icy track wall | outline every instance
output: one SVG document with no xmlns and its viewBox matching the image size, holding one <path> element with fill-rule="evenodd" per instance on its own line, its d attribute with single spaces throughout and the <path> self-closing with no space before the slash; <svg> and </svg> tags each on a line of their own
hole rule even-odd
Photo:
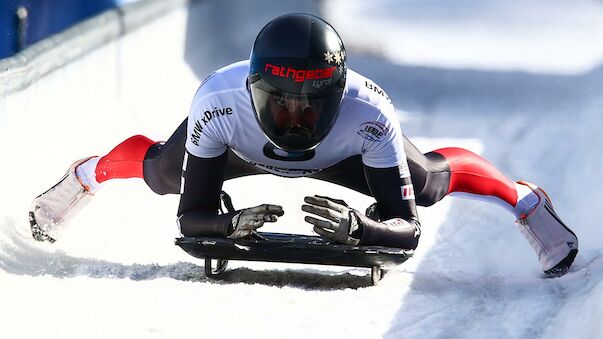
<svg viewBox="0 0 603 339">
<path fill-rule="evenodd" d="M 80 157 L 103 153 L 128 136 L 141 133 L 160 140 L 167 137 L 187 114 L 190 101 L 199 83 L 183 61 L 186 9 L 181 1 L 144 1 L 98 16 L 64 33 L 41 42 L 13 58 L 0 61 L 2 67 L 0 74 L 0 140 L 5 147 L 6 157 L 0 168 L 0 184 L 3 188 L 1 214 L 11 211 L 21 214 L 40 188 L 59 178 L 66 165 Z M 146 23 L 142 31 L 134 28 Z M 20 186 L 14 182 L 24 180 Z"/>
</svg>

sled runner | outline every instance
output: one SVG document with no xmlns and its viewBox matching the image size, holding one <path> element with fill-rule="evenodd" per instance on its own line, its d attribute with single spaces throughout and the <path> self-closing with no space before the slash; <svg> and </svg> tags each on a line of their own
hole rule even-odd
<svg viewBox="0 0 603 339">
<path fill-rule="evenodd" d="M 329 265 L 371 268 L 371 277 L 373 285 L 376 285 L 383 275 L 383 269 L 402 263 L 412 256 L 413 251 L 401 249 L 375 246 L 350 246 L 330 243 L 318 236 L 292 234 L 256 232 L 247 238 L 239 239 L 234 239 L 207 237 L 189 237 L 177 238 L 175 243 L 192 256 L 205 259 L 205 273 L 208 278 L 218 278 L 226 269 L 228 260 L 259 261 Z M 216 261 L 215 266 L 212 260 Z"/>
</svg>

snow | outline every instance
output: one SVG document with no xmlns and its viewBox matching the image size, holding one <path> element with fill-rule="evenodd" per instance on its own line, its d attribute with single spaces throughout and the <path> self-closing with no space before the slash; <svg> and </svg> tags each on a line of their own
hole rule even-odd
<svg viewBox="0 0 603 339">
<path fill-rule="evenodd" d="M 202 261 L 191 257 L 173 244 L 178 197 L 154 195 L 140 179 L 109 182 L 71 224 L 57 244 L 36 244 L 28 233 L 27 211 L 32 198 L 54 183 L 70 163 L 82 157 L 105 153 L 126 137 L 140 133 L 164 141 L 185 116 L 198 83 L 197 70 L 245 58 L 238 40 L 220 36 L 219 30 L 202 33 L 224 41 L 224 50 L 199 51 L 203 65 L 186 65 L 182 50 L 191 50 L 184 33 L 190 14 L 181 9 L 43 78 L 25 90 L 0 100 L 0 141 L 3 146 L 0 185 L 0 338 L 176 338 L 209 337 L 294 338 L 451 338 L 603 338 L 603 230 L 596 206 L 603 204 L 599 189 L 603 184 L 598 153 L 603 144 L 597 129 L 602 125 L 603 47 L 603 4 L 599 1 L 456 1 L 453 8 L 447 1 L 348 1 L 326 1 L 322 8 L 325 17 L 340 31 L 348 47 L 349 65 L 379 83 L 398 107 L 403 130 L 424 151 L 446 146 L 461 146 L 482 154 L 512 179 L 533 181 L 547 190 L 559 214 L 580 237 L 580 252 L 570 273 L 558 279 L 545 279 L 534 255 L 507 211 L 493 204 L 449 197 L 431 207 L 418 209 L 424 230 L 416 256 L 388 273 L 378 286 L 371 286 L 367 269 L 311 265 L 233 262 L 223 282 L 205 279 Z M 265 203 L 283 203 L 286 215 L 266 230 L 309 234 L 299 207 L 305 194 L 324 194 L 343 199 L 360 210 L 372 203 L 370 198 L 333 185 L 306 179 L 285 179 L 263 176 L 233 180 L 224 185 L 238 207 Z M 240 23 L 247 32 L 261 22 Z M 232 17 L 244 17 L 249 9 L 244 7 Z M 232 25 L 227 32 L 236 31 L 236 20 L 224 20 Z"/>
</svg>

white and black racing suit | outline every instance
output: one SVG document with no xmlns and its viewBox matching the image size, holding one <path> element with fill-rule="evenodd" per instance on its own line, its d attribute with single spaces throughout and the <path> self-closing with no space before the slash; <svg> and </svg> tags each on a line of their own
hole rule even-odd
<svg viewBox="0 0 603 339">
<path fill-rule="evenodd" d="M 385 92 L 373 82 L 352 70 L 348 70 L 345 92 L 337 119 L 328 135 L 315 149 L 301 153 L 287 153 L 272 145 L 258 126 L 246 83 L 249 67 L 248 61 L 241 61 L 218 70 L 204 81 L 195 95 L 188 118 L 182 123 L 166 143 L 153 145 L 146 154 L 144 162 L 144 179 L 157 194 L 181 193 L 178 215 L 181 232 L 187 236 L 227 236 L 233 213 L 219 215 L 220 194 L 224 180 L 255 174 L 269 173 L 286 177 L 310 177 L 341 185 L 375 198 L 380 221 L 370 220 L 362 215 L 364 225 L 360 239 L 360 245 L 377 245 L 415 249 L 420 234 L 416 204 L 427 206 L 439 200 L 447 193 L 450 174 L 443 156 L 437 153 L 421 154 L 402 134 L 394 107 Z M 400 227 L 396 220 L 404 220 L 416 227 Z"/>
</svg>

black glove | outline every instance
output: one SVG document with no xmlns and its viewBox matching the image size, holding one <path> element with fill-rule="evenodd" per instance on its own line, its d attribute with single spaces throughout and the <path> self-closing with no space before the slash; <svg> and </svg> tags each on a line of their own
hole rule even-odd
<svg viewBox="0 0 603 339">
<path fill-rule="evenodd" d="M 370 212 L 373 219 L 349 207 L 344 201 L 320 196 L 303 198 L 307 205 L 302 205 L 302 210 L 327 219 L 328 220 L 319 219 L 309 216 L 305 216 L 305 221 L 314 225 L 314 231 L 325 239 L 344 244 L 355 246 L 359 245 L 366 246 L 380 246 L 409 249 L 416 249 L 421 232 L 419 220 L 412 218 L 408 220 L 400 218 L 394 218 L 379 222 L 378 211 L 375 204 Z"/>
<path fill-rule="evenodd" d="M 231 226 L 231 231 L 227 238 L 236 239 L 242 238 L 250 234 L 259 227 L 263 226 L 264 222 L 273 222 L 277 221 L 278 217 L 285 215 L 282 206 L 266 204 L 263 204 L 258 206 L 242 210 L 235 215 L 232 219 Z"/>
<path fill-rule="evenodd" d="M 304 200 L 307 204 L 302 205 L 302 210 L 309 213 L 325 218 L 327 220 L 315 218 L 311 216 L 307 216 L 303 219 L 314 226 L 313 230 L 323 238 L 329 240 L 339 243 L 354 246 L 359 244 L 360 239 L 352 236 L 360 231 L 356 211 L 351 208 L 342 200 L 334 199 L 322 196 L 304 197 Z"/>
</svg>

